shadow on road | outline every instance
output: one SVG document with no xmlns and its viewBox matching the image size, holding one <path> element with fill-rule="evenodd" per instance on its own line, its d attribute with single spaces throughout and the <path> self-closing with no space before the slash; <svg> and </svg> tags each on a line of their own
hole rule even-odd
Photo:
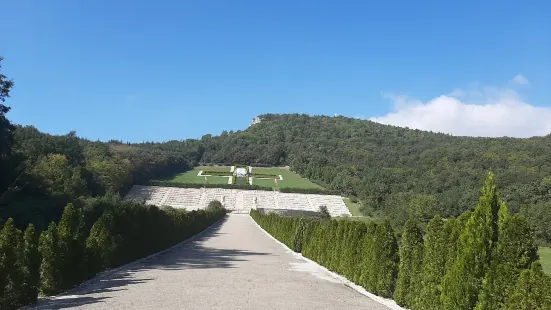
<svg viewBox="0 0 551 310">
<path fill-rule="evenodd" d="M 199 269 L 220 268 L 236 268 L 235 262 L 247 261 L 249 256 L 259 256 L 268 255 L 271 253 L 256 252 L 233 249 L 226 249 L 212 248 L 204 245 L 205 241 L 217 236 L 224 235 L 224 233 L 218 233 L 221 227 L 227 218 L 226 218 L 200 236 L 172 250 L 150 258 L 139 263 L 133 270 L 161 269 L 166 270 Z"/>
<path fill-rule="evenodd" d="M 84 296 L 84 297 L 72 296 L 68 296 L 68 298 L 51 300 L 47 300 L 41 301 L 39 305 L 32 307 L 27 307 L 23 309 L 61 309 L 78 307 L 84 305 L 97 303 L 109 298 L 110 297 L 90 297 Z"/>
<path fill-rule="evenodd" d="M 76 307 L 101 302 L 109 297 L 92 297 L 87 295 L 106 293 L 130 289 L 132 285 L 146 282 L 155 279 L 147 278 L 136 278 L 135 274 L 141 271 L 158 269 L 165 270 L 203 269 L 214 268 L 236 268 L 236 262 L 247 261 L 247 256 L 270 255 L 269 253 L 256 252 L 232 249 L 223 249 L 213 248 L 203 245 L 207 240 L 223 234 L 218 232 L 227 219 L 226 217 L 201 235 L 166 252 L 126 266 L 97 276 L 71 291 L 50 300 L 43 300 L 31 309 L 59 309 Z"/>
</svg>

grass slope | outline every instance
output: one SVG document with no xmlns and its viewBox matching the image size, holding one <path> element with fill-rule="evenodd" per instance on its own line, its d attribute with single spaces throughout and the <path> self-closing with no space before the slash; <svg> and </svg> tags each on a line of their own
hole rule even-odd
<svg viewBox="0 0 551 310">
<path fill-rule="evenodd" d="M 348 198 L 347 197 L 344 201 L 350 212 L 351 212 L 352 216 L 362 216 L 364 215 L 360 212 L 359 205 L 359 204 L 351 202 L 352 201 Z"/>
<path fill-rule="evenodd" d="M 206 181 L 204 177 L 198 177 L 197 175 L 201 170 L 222 171 L 227 171 L 229 174 L 230 168 L 228 167 L 197 167 L 192 170 L 177 175 L 171 179 L 165 179 L 162 181 L 166 181 L 184 183 L 202 184 Z M 228 184 L 228 177 L 210 176 L 207 178 L 209 184 Z"/>
<path fill-rule="evenodd" d="M 322 188 L 322 187 L 310 181 L 287 169 L 281 168 L 257 168 L 253 167 L 252 171 L 253 173 L 266 174 L 282 175 L 283 180 L 278 180 L 278 184 L 277 187 L 308 188 Z M 276 186 L 273 179 L 253 179 L 253 185 L 257 185 L 275 188 Z"/>
<path fill-rule="evenodd" d="M 539 250 L 540 260 L 545 273 L 551 275 L 551 248 L 549 247 L 540 247 Z"/>
</svg>

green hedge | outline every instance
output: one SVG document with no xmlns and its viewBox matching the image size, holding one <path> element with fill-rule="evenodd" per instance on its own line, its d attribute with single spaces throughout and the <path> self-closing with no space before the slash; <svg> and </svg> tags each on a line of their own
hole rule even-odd
<svg viewBox="0 0 551 310">
<path fill-rule="evenodd" d="M 336 190 L 331 190 L 316 188 L 297 188 L 283 187 L 279 189 L 280 192 L 287 193 L 293 193 L 312 194 L 333 195 L 340 195 L 340 192 Z"/>
<path fill-rule="evenodd" d="M 210 184 L 188 183 L 184 183 L 165 181 L 151 181 L 144 184 L 144 185 L 155 186 L 171 187 L 186 188 L 217 188 L 232 189 L 255 190 L 267 190 L 271 191 L 272 189 L 268 187 L 258 186 L 260 185 L 238 184 Z"/>
<path fill-rule="evenodd" d="M 480 201 L 473 212 L 467 211 L 456 219 L 443 219 L 436 217 L 430 221 L 426 235 L 415 220 L 408 220 L 401 235 L 400 248 L 395 237 L 395 233 L 387 220 L 380 223 L 339 220 L 324 220 L 316 218 L 285 217 L 273 214 L 264 215 L 256 210 L 251 210 L 251 216 L 263 229 L 295 251 L 342 275 L 376 295 L 395 299 L 397 303 L 410 309 L 433 310 L 447 309 L 451 310 L 532 309 L 551 309 L 551 277 L 544 274 L 539 263 L 533 233 L 526 219 L 519 215 L 509 215 L 505 204 L 497 195 L 491 173 L 482 189 Z"/>
<path fill-rule="evenodd" d="M 228 171 L 226 172 L 216 171 L 212 171 L 204 170 L 202 174 L 204 175 L 211 176 L 228 176 L 228 177 L 232 175 L 232 172 Z"/>
<path fill-rule="evenodd" d="M 259 174 L 255 173 L 252 173 L 251 176 L 257 178 L 269 178 L 273 179 L 275 178 L 279 179 L 279 175 L 267 174 L 257 173 Z"/>
<path fill-rule="evenodd" d="M 32 224 L 28 227 L 24 234 L 15 227 L 13 219 L 7 221 L 0 232 L 0 309 L 15 309 L 25 305 L 35 303 L 39 292 L 45 295 L 56 294 L 73 287 L 103 270 L 113 268 L 160 251 L 180 242 L 198 233 L 225 216 L 226 211 L 222 208 L 212 208 L 208 211 L 203 210 L 188 212 L 171 208 L 160 209 L 154 206 L 147 206 L 137 203 L 118 200 L 111 203 L 91 227 L 87 229 L 84 210 L 67 204 L 59 223 L 52 222 L 41 234 L 38 239 Z"/>
</svg>

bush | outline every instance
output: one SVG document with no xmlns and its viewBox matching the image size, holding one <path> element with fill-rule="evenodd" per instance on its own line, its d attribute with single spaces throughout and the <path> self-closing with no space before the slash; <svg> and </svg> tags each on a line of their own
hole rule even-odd
<svg viewBox="0 0 551 310">
<path fill-rule="evenodd" d="M 283 187 L 279 189 L 280 192 L 285 193 L 292 193 L 311 194 L 332 195 L 340 195 L 340 192 L 335 190 L 331 190 L 315 188 L 299 188 Z"/>
<path fill-rule="evenodd" d="M 329 212 L 327 206 L 320 206 L 319 209 L 320 218 L 325 219 L 330 219 L 331 217 Z"/>
<path fill-rule="evenodd" d="M 212 200 L 214 201 L 209 202 L 208 207 L 207 205 L 206 211 L 213 212 L 223 212 L 224 208 L 224 207 L 221 202 L 217 200 Z"/>
</svg>

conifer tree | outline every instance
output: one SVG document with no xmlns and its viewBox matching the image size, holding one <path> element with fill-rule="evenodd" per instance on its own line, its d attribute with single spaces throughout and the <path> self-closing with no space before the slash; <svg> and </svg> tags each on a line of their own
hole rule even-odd
<svg viewBox="0 0 551 310">
<path fill-rule="evenodd" d="M 355 278 L 354 282 L 359 283 L 367 290 L 371 292 L 375 292 L 376 288 L 377 274 L 377 269 L 375 253 L 375 234 L 377 230 L 377 225 L 373 222 L 369 222 L 365 224 L 366 226 L 366 231 L 363 238 L 361 247 L 362 253 L 361 257 L 363 258 L 361 268 L 358 268 Z"/>
<path fill-rule="evenodd" d="M 57 226 L 54 222 L 51 222 L 47 229 L 40 234 L 39 241 L 39 252 L 41 257 L 40 272 L 40 290 L 43 295 L 52 295 L 61 291 L 61 276 L 59 267 L 62 261 L 59 252 Z"/>
<path fill-rule="evenodd" d="M 303 219 L 302 217 L 297 220 L 299 221 L 294 235 L 293 250 L 294 251 L 298 253 L 301 253 L 303 247 L 303 243 L 307 224 L 304 218 Z"/>
<path fill-rule="evenodd" d="M 419 295 L 419 299 L 415 304 L 414 309 L 437 310 L 441 310 L 440 295 L 440 284 L 446 272 L 446 261 L 448 253 L 448 240 L 450 232 L 454 229 L 458 222 L 455 218 L 449 219 L 445 224 L 441 217 L 437 215 L 428 223 L 427 234 L 424 243 L 421 289 Z"/>
<path fill-rule="evenodd" d="M 461 233 L 465 227 L 467 221 L 472 215 L 472 211 L 468 210 L 460 215 L 457 219 L 453 218 L 448 219 L 445 224 L 444 229 L 447 233 L 448 238 L 447 241 L 446 267 L 446 272 L 451 269 L 457 259 L 459 243 L 459 237 Z"/>
<path fill-rule="evenodd" d="M 358 284 L 359 277 L 356 279 L 357 270 L 361 264 L 362 246 L 362 241 L 366 232 L 366 226 L 363 222 L 355 221 L 350 222 L 352 226 L 351 228 L 350 235 L 347 241 L 348 248 L 347 249 L 348 253 L 346 254 L 345 269 L 344 275 L 350 280 Z"/>
<path fill-rule="evenodd" d="M 13 219 L 11 218 L 6 221 L 0 233 L 0 309 L 15 309 L 21 306 L 21 293 L 23 282 L 23 277 L 21 268 L 22 240 L 21 232 L 16 228 Z"/>
<path fill-rule="evenodd" d="M 474 212 L 467 222 L 464 229 L 460 235 L 457 259 L 451 268 L 446 274 L 442 282 L 442 293 L 441 298 L 443 309 L 464 310 L 468 310 L 472 309 L 476 306 L 479 292 L 482 286 L 482 281 L 490 264 L 491 256 L 498 239 L 498 223 L 500 202 L 496 192 L 496 187 L 492 173 L 490 172 L 482 189 L 482 195 Z"/>
<path fill-rule="evenodd" d="M 24 238 L 23 261 L 24 259 L 23 269 L 24 283 L 22 293 L 22 305 L 36 303 L 38 294 L 40 275 L 40 256 L 38 250 L 38 236 L 32 224 L 30 224 L 24 232 Z"/>
<path fill-rule="evenodd" d="M 375 263 L 372 267 L 376 269 L 374 283 L 375 288 L 374 293 L 383 297 L 391 297 L 394 290 L 398 268 L 399 257 L 398 250 L 398 246 L 393 230 L 389 221 L 385 220 L 381 224 L 377 225 L 374 238 L 373 254 Z"/>
<path fill-rule="evenodd" d="M 88 272 L 90 276 L 100 271 L 111 267 L 115 262 L 114 258 L 118 247 L 120 243 L 120 237 L 115 235 L 114 234 L 114 215 L 112 211 L 108 209 L 103 214 L 94 224 L 86 241 L 86 252 L 88 255 Z"/>
<path fill-rule="evenodd" d="M 402 234 L 400 250 L 400 261 L 397 281 L 394 293 L 394 300 L 400 305 L 411 308 L 415 300 L 419 293 L 419 284 L 422 263 L 423 243 L 423 232 L 418 223 L 415 219 L 410 219 L 405 222 Z"/>
<path fill-rule="evenodd" d="M 75 285 L 85 278 L 84 267 L 84 256 L 85 240 L 86 236 L 84 232 L 84 218 L 82 210 L 74 207 L 73 204 L 68 204 L 65 208 L 60 221 L 57 226 L 58 232 L 58 243 L 59 255 L 62 261 L 60 262 L 59 269 L 61 273 L 61 288 L 66 289 Z"/>
<path fill-rule="evenodd" d="M 489 270 L 484 280 L 482 290 L 476 310 L 494 310 L 503 309 L 512 295 L 519 276 L 522 269 L 528 269 L 531 264 L 538 259 L 537 249 L 530 226 L 526 219 L 520 215 L 514 215 L 510 217 L 504 217 L 500 224 L 500 231 L 497 246 L 494 250 L 495 253 Z"/>
<path fill-rule="evenodd" d="M 512 310 L 524 309 L 535 310 L 544 310 L 551 309 L 551 278 L 544 274 L 540 262 L 534 262 L 529 270 L 528 269 L 522 271 L 516 284 L 512 295 L 508 300 L 505 309 Z"/>
</svg>

